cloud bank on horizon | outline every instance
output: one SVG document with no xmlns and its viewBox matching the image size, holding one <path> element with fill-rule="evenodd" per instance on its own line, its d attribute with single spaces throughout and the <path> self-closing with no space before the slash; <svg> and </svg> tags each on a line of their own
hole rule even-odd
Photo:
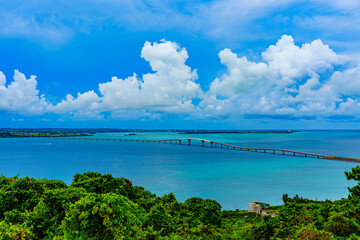
<svg viewBox="0 0 360 240">
<path fill-rule="evenodd" d="M 141 57 L 148 62 L 153 72 L 141 75 L 134 74 L 124 79 L 112 77 L 111 81 L 99 84 L 97 89 L 90 90 L 73 96 L 69 93 L 61 102 L 55 103 L 46 98 L 46 93 L 40 93 L 37 89 L 37 80 L 34 74 L 28 79 L 16 69 L 12 83 L 7 84 L 4 74 L 0 71 L 0 111 L 11 112 L 23 115 L 37 115 L 56 114 L 81 119 L 99 119 L 104 118 L 104 113 L 111 113 L 111 118 L 129 119 L 137 119 L 143 116 L 157 117 L 163 114 L 180 114 L 194 119 L 213 118 L 235 118 L 241 116 L 277 118 L 281 117 L 296 118 L 316 118 L 323 119 L 336 117 L 351 118 L 356 119 L 360 117 L 360 63 L 350 56 L 335 53 L 331 48 L 319 39 L 299 46 L 295 45 L 294 40 L 291 35 L 283 35 L 275 45 L 271 45 L 261 53 L 261 58 L 258 62 L 250 61 L 244 56 L 240 56 L 227 48 L 220 51 L 218 55 L 222 64 L 226 67 L 226 71 L 211 82 L 209 89 L 205 89 L 200 86 L 197 71 L 186 64 L 188 57 L 188 52 L 177 43 L 163 40 L 158 43 L 145 42 L 141 52 Z"/>
</svg>

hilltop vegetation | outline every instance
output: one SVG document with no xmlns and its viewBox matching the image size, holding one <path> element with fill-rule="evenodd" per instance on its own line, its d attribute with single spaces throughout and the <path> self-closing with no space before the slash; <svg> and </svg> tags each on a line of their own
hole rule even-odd
<svg viewBox="0 0 360 240">
<path fill-rule="evenodd" d="M 336 201 L 316 201 L 302 198 L 297 196 L 293 197 L 283 196 L 284 204 L 273 210 L 279 214 L 275 217 L 266 216 L 262 217 L 243 211 L 222 211 L 219 203 L 213 200 L 194 197 L 182 202 L 177 201 L 172 193 L 159 197 L 142 187 L 133 186 L 131 182 L 124 178 L 116 178 L 108 174 L 103 175 L 94 171 L 82 174 L 76 174 L 71 184 L 67 185 L 59 180 L 35 179 L 27 177 L 23 178 L 0 176 L 0 239 L 359 239 L 360 233 L 360 184 L 350 189 L 349 198 Z M 346 173 L 347 179 L 360 180 L 360 168 L 359 166 Z"/>
</svg>

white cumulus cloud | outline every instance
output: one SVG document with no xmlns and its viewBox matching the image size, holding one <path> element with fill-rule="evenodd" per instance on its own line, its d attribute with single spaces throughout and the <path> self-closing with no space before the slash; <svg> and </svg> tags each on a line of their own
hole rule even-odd
<svg viewBox="0 0 360 240">
<path fill-rule="evenodd" d="M 276 44 L 268 47 L 261 55 L 261 61 L 255 62 L 250 60 L 244 56 L 239 56 L 230 49 L 225 49 L 219 52 L 220 62 L 226 66 L 227 71 L 212 81 L 209 91 L 204 93 L 197 81 L 198 77 L 197 72 L 186 64 L 188 53 L 186 49 L 173 42 L 163 40 L 158 43 L 145 42 L 141 52 L 141 57 L 148 62 L 153 72 L 140 75 L 134 74 L 124 79 L 112 77 L 111 81 L 99 84 L 98 89 L 80 93 L 75 96 L 69 94 L 57 104 L 51 104 L 38 92 L 36 77 L 32 76 L 28 79 L 23 74 L 16 70 L 14 76 L 14 81 L 7 85 L 5 75 L 0 71 L 0 111 L 13 112 L 23 114 L 36 114 L 55 113 L 63 116 L 69 114 L 76 119 L 100 119 L 105 117 L 128 119 L 153 119 L 161 117 L 161 113 L 189 115 L 198 118 L 231 118 L 235 119 L 240 116 L 258 116 L 300 118 L 327 118 L 344 116 L 355 119 L 360 117 L 360 63 L 348 56 L 335 53 L 331 48 L 320 40 L 315 40 L 310 43 L 305 43 L 300 46 L 296 45 L 293 38 L 288 35 L 283 35 Z"/>
<path fill-rule="evenodd" d="M 268 66 L 263 63 L 257 63 L 248 61 L 246 57 L 238 58 L 238 56 L 229 49 L 223 49 L 219 54 L 220 59 L 222 64 L 226 66 L 229 72 L 225 74 L 220 78 L 216 78 L 211 84 L 210 89 L 211 94 L 217 94 L 228 97 L 240 93 L 245 93 L 251 90 L 259 85 L 264 83 L 267 79 L 269 74 Z"/>
<path fill-rule="evenodd" d="M 257 63 L 249 61 L 246 57 L 239 57 L 228 48 L 219 53 L 220 60 L 227 68 L 227 72 L 212 82 L 209 91 L 199 105 L 202 112 L 196 114 L 202 116 L 225 115 L 266 115 L 270 116 L 283 115 L 298 117 L 310 116 L 315 117 L 325 117 L 335 115 L 345 115 L 358 114 L 360 87 L 360 65 L 354 65 L 354 60 L 347 56 L 337 54 L 320 40 L 315 40 L 310 43 L 305 43 L 300 46 L 295 45 L 294 40 L 291 36 L 283 35 L 276 44 L 268 47 L 262 54 L 262 61 Z"/>
<path fill-rule="evenodd" d="M 36 76 L 32 75 L 28 80 L 23 73 L 21 73 L 17 70 L 15 70 L 13 80 L 10 84 L 6 86 L 6 79 L 4 74 L 0 70 L 0 111 L 6 111 L 24 114 L 27 115 L 32 115 L 43 114 L 48 104 L 45 99 L 44 95 L 39 95 L 39 90 L 37 90 L 37 83 Z"/>
<path fill-rule="evenodd" d="M 50 111 L 59 112 L 67 112 L 86 108 L 92 110 L 101 112 L 108 111 L 114 111 L 128 109 L 149 109 L 158 112 L 184 113 L 193 111 L 194 107 L 191 101 L 192 98 L 198 97 L 201 93 L 200 85 L 195 82 L 198 77 L 197 72 L 185 64 L 188 57 L 186 49 L 182 48 L 176 43 L 163 40 L 159 43 L 152 43 L 146 42 L 142 50 L 141 57 L 148 61 L 154 73 L 148 73 L 139 78 L 136 74 L 125 79 L 121 79 L 114 77 L 108 82 L 99 84 L 99 95 L 92 91 L 80 94 L 75 98 L 70 95 L 55 106 L 48 107 Z"/>
<path fill-rule="evenodd" d="M 279 41 L 274 45 L 270 46 L 262 55 L 264 61 L 268 63 L 270 69 L 278 72 L 282 77 L 297 78 L 305 76 L 315 72 L 322 72 L 333 68 L 334 65 L 339 65 L 344 63 L 349 59 L 345 56 L 339 55 L 334 52 L 319 39 L 315 40 L 310 43 L 306 43 L 299 47 L 294 44 L 294 39 L 288 35 L 283 35 Z"/>
<path fill-rule="evenodd" d="M 100 99 L 97 94 L 93 91 L 89 91 L 82 94 L 80 93 L 77 94 L 77 98 L 75 98 L 70 94 L 67 95 L 65 100 L 63 100 L 55 106 L 51 105 L 49 105 L 47 109 L 49 112 L 62 113 L 81 110 L 86 109 L 93 110 L 95 109 L 97 104 L 100 100 Z"/>
<path fill-rule="evenodd" d="M 360 95 L 360 64 L 357 65 L 357 66 L 349 68 L 343 71 L 336 71 L 331 77 L 327 85 L 326 86 L 334 91 L 338 91 L 344 94 L 349 95 Z"/>
</svg>

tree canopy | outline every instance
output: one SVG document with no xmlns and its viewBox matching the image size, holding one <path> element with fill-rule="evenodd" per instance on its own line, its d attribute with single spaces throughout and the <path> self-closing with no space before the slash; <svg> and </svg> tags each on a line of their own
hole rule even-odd
<svg viewBox="0 0 360 240">
<path fill-rule="evenodd" d="M 290 197 L 286 194 L 283 195 L 284 204 L 267 210 L 278 213 L 275 217 L 269 216 L 262 216 L 244 211 L 221 211 L 221 205 L 213 200 L 196 197 L 190 198 L 180 203 L 172 193 L 159 197 L 142 187 L 133 186 L 130 180 L 96 172 L 89 172 L 75 175 L 70 186 L 59 180 L 10 177 L 0 175 L 0 239 L 360 239 L 360 183 L 349 189 L 349 198 L 333 201 L 316 201 L 297 196 Z M 358 166 L 345 173 L 347 180 L 360 180 L 360 167 Z"/>
</svg>

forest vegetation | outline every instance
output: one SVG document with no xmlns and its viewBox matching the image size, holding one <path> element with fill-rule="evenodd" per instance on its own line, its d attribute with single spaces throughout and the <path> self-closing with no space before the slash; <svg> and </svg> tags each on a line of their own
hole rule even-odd
<svg viewBox="0 0 360 240">
<path fill-rule="evenodd" d="M 291 198 L 287 194 L 283 195 L 284 204 L 273 209 L 277 213 L 277 217 L 262 216 L 244 211 L 222 211 L 219 203 L 213 200 L 196 197 L 188 199 L 184 202 L 179 202 L 172 193 L 159 197 L 142 187 L 135 186 L 127 179 L 94 172 L 89 172 L 75 175 L 70 186 L 59 180 L 10 177 L 0 175 L 0 239 L 360 239 L 360 183 L 349 189 L 349 197 L 334 201 L 316 201 L 296 196 Z M 360 167 L 358 166 L 345 173 L 347 180 L 360 180 Z"/>
</svg>

